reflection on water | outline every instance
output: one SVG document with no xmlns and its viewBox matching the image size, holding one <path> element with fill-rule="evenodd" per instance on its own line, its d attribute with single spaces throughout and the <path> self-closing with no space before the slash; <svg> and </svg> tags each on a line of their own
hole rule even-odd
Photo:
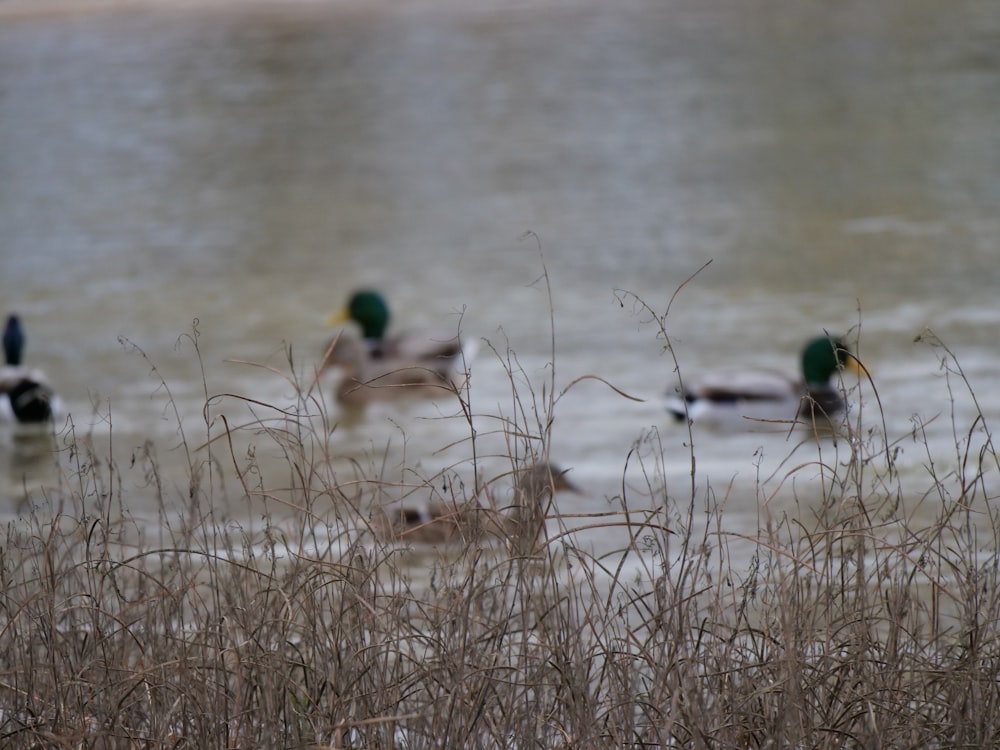
<svg viewBox="0 0 1000 750">
<path fill-rule="evenodd" d="M 618 490 L 625 454 L 650 426 L 659 429 L 670 481 L 685 486 L 688 435 L 668 424 L 660 398 L 677 380 L 655 327 L 627 291 L 661 314 L 681 281 L 711 260 L 672 305 L 667 327 L 682 369 L 690 374 L 742 362 L 794 372 L 799 342 L 821 329 L 850 330 L 878 385 L 891 439 L 940 414 L 927 434 L 936 450 L 952 443 L 951 400 L 935 351 L 912 340 L 929 325 L 956 351 L 988 414 L 1000 412 L 995 392 L 1000 186 L 1000 111 L 995 94 L 1000 70 L 1000 14 L 988 3 L 897 0 L 879 4 L 716 0 L 635 0 L 614 8 L 594 1 L 463 5 L 430 1 L 418 4 L 225 6 L 50 14 L 21 11 L 0 28 L 0 223 L 3 227 L 3 303 L 29 320 L 31 359 L 46 368 L 72 406 L 76 430 L 113 431 L 116 455 L 128 456 L 153 437 L 164 466 L 186 474 L 188 452 L 217 437 L 219 412 L 238 425 L 262 419 L 250 399 L 287 407 L 297 397 L 284 372 L 306 381 L 329 336 L 320 321 L 356 285 L 373 282 L 389 293 L 403 325 L 455 328 L 487 340 L 473 371 L 474 412 L 516 414 L 505 367 L 508 343 L 538 393 L 549 376 L 550 302 L 537 278 L 548 269 L 556 331 L 555 390 L 590 373 L 645 401 L 629 402 L 595 380 L 582 381 L 559 401 L 552 448 L 594 491 L 593 507 Z M 441 409 L 373 410 L 360 425 L 335 430 L 328 440 L 334 457 L 388 456 L 438 467 L 458 459 L 468 444 L 437 452 L 470 432 L 463 419 L 441 420 Z M 697 433 L 700 472 L 752 484 L 761 451 L 776 471 L 790 443 Z M 226 466 L 238 466 L 252 446 L 262 460 L 282 456 L 257 430 L 247 429 Z M 757 518 L 757 495 L 751 492 L 733 498 L 727 512 Z M 485 456 L 507 450 L 489 420 L 480 430 Z M 147 483 L 125 471 L 125 489 L 142 503 Z M 964 396 L 955 405 L 959 427 L 971 421 L 972 405 Z M 904 455 L 920 473 L 920 448 L 910 443 Z"/>
<path fill-rule="evenodd" d="M 20 512 L 27 509 L 26 503 L 34 496 L 36 501 L 41 500 L 56 474 L 57 462 L 55 456 L 56 444 L 52 431 L 32 428 L 27 429 L 3 425 L 6 429 L 0 440 L 0 464 L 3 468 L 0 498 L 6 513 L 12 508 Z"/>
</svg>

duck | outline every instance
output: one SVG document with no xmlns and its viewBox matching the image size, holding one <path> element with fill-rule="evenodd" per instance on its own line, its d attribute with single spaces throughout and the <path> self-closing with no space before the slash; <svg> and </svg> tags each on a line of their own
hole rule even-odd
<svg viewBox="0 0 1000 750">
<path fill-rule="evenodd" d="M 514 475 L 513 498 L 508 508 L 498 509 L 487 486 L 485 503 L 477 498 L 463 504 L 436 500 L 419 507 L 399 502 L 377 508 L 373 515 L 371 526 L 376 538 L 385 543 L 405 541 L 434 545 L 488 540 L 493 542 L 507 540 L 522 547 L 533 547 L 543 528 L 547 507 L 554 494 L 562 492 L 584 494 L 582 490 L 566 476 L 569 470 L 550 462 L 540 461 L 531 466 L 517 470 Z"/>
<path fill-rule="evenodd" d="M 465 384 L 467 377 L 466 366 L 475 352 L 456 335 L 435 337 L 412 332 L 387 335 L 391 317 L 388 304 L 381 293 L 373 289 L 358 289 L 351 294 L 345 307 L 327 317 L 326 324 L 332 326 L 353 322 L 360 328 L 361 339 L 346 331 L 341 331 L 327 347 L 320 370 L 338 369 L 343 373 L 335 394 L 340 405 L 362 406 L 369 402 L 401 398 L 432 397 L 455 393 Z"/>
<path fill-rule="evenodd" d="M 12 314 L 7 317 L 2 339 L 5 363 L 0 369 L 0 420 L 26 425 L 39 425 L 51 422 L 59 408 L 58 397 L 42 371 L 26 367 L 22 364 L 26 338 L 19 315 Z"/>
<path fill-rule="evenodd" d="M 774 426 L 780 430 L 795 422 L 816 426 L 827 423 L 847 409 L 840 389 L 831 381 L 840 370 L 861 374 L 863 368 L 842 337 L 831 335 L 821 335 L 808 340 L 802 349 L 800 358 L 801 380 L 771 371 L 757 371 L 722 373 L 707 377 L 688 390 L 667 400 L 666 409 L 679 422 L 687 420 L 724 427 L 740 427 L 753 430 Z"/>
</svg>

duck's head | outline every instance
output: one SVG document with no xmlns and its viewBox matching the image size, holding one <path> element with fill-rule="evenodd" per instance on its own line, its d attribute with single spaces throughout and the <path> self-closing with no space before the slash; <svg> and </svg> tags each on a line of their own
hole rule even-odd
<svg viewBox="0 0 1000 750">
<path fill-rule="evenodd" d="M 6 364 L 12 366 L 20 366 L 21 364 L 25 340 L 24 333 L 18 315 L 9 315 L 3 334 L 3 346 Z"/>
<path fill-rule="evenodd" d="M 390 313 L 388 305 L 383 297 L 379 292 L 369 289 L 362 289 L 354 292 L 351 296 L 346 307 L 342 310 L 327 317 L 326 324 L 332 326 L 341 324 L 350 320 L 355 322 L 361 327 L 363 338 L 371 340 L 381 340 L 384 336 L 390 320 Z"/>
<path fill-rule="evenodd" d="M 801 358 L 802 372 L 806 385 L 821 386 L 828 385 L 831 378 L 839 369 L 845 369 L 856 373 L 860 372 L 859 363 L 847 345 L 840 338 L 833 336 L 821 336 L 810 340 L 803 349 Z"/>
</svg>

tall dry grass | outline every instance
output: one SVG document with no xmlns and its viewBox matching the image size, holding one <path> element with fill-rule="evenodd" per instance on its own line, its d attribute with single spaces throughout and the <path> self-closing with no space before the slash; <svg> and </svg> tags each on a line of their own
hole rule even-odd
<svg viewBox="0 0 1000 750">
<path fill-rule="evenodd" d="M 405 748 L 474 747 L 913 748 L 1000 747 L 1000 608 L 996 520 L 985 476 L 1000 467 L 986 417 L 955 426 L 958 472 L 940 477 L 929 454 L 927 485 L 917 490 L 940 505 L 936 522 L 918 525 L 907 517 L 904 484 L 894 469 L 892 449 L 864 432 L 865 414 L 817 461 L 788 470 L 821 476 L 822 502 L 764 525 L 749 566 L 731 563 L 719 511 L 695 484 L 679 494 L 665 490 L 655 433 L 622 461 L 647 479 L 645 492 L 622 492 L 616 514 L 590 521 L 628 530 L 623 548 L 599 557 L 577 546 L 557 516 L 549 518 L 548 537 L 535 546 L 469 544 L 422 551 L 377 543 L 369 531 L 369 513 L 386 487 L 378 476 L 340 475 L 331 468 L 326 435 L 333 422 L 310 379 L 292 374 L 301 395 L 292 409 L 255 404 L 257 436 L 279 449 L 288 464 L 280 493 L 230 448 L 234 427 L 221 431 L 212 411 L 227 397 L 206 393 L 206 447 L 187 437 L 188 477 L 162 477 L 152 448 L 139 458 L 164 496 L 159 525 L 153 530 L 132 519 L 115 467 L 86 437 L 62 434 L 59 449 L 73 452 L 59 512 L 33 512 L 5 529 L 0 549 L 0 746 L 24 748 Z M 551 418 L 561 396 L 553 381 L 525 391 L 520 363 L 508 350 L 500 355 L 512 380 L 512 414 L 495 416 L 516 464 L 543 458 L 549 450 Z M 251 530 L 216 517 L 212 471 L 235 466 L 248 500 L 265 494 L 287 505 L 286 520 Z M 462 486 L 457 468 L 423 480 L 463 498 L 480 492 L 479 479 Z M 168 513 L 170 486 L 185 486 L 184 514 Z M 958 398 L 966 384 L 953 354 L 943 351 Z M 472 427 L 472 394 L 457 394 Z M 478 459 L 475 433 L 469 433 L 470 466 Z"/>
</svg>

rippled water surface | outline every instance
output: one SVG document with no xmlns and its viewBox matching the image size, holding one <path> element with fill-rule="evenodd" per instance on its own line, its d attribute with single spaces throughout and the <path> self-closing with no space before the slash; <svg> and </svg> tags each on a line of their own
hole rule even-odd
<svg viewBox="0 0 1000 750">
<path fill-rule="evenodd" d="M 957 467 L 954 432 L 964 441 L 977 408 L 959 378 L 946 379 L 939 349 L 913 339 L 928 327 L 956 354 L 988 420 L 1000 417 L 1000 261 L 1000 10 L 995 2 L 651 0 L 468 4 L 429 1 L 409 3 L 309 3 L 99 6 L 0 4 L 0 207 L 3 308 L 20 311 L 29 331 L 28 359 L 47 370 L 71 409 L 73 425 L 122 471 L 122 495 L 137 516 L 153 515 L 156 503 L 141 455 L 150 445 L 167 480 L 167 499 L 183 504 L 189 453 L 180 447 L 179 419 L 194 461 L 208 454 L 198 446 L 230 426 L 277 414 L 240 399 L 290 406 L 289 355 L 304 383 L 330 335 L 322 320 L 359 284 L 377 284 L 391 300 L 398 325 L 458 330 L 480 342 L 470 396 L 485 471 L 500 472 L 507 441 L 490 415 L 518 415 L 505 366 L 516 365 L 539 399 L 588 374 L 644 401 L 629 401 L 594 378 L 577 382 L 557 403 L 550 451 L 589 492 L 575 507 L 598 512 L 621 488 L 626 459 L 664 453 L 668 486 L 683 496 L 691 482 L 688 430 L 669 422 L 661 401 L 678 377 L 650 309 L 660 316 L 683 281 L 704 267 L 674 298 L 665 326 L 684 375 L 746 363 L 795 372 L 798 345 L 820 329 L 849 331 L 878 388 L 864 383 L 854 397 L 877 441 L 886 430 L 915 498 L 928 487 L 925 448 L 910 435 L 922 422 L 938 471 Z M 806 469 L 791 483 L 778 480 L 791 467 L 815 458 L 817 448 L 780 435 L 730 435 L 696 428 L 697 487 L 713 486 L 734 529 L 753 533 L 761 506 L 781 512 L 816 498 Z M 465 419 L 437 419 L 455 405 L 373 408 L 359 424 L 338 424 L 327 441 L 331 461 L 352 477 L 349 458 L 399 477 L 402 464 L 430 472 L 470 457 Z M 58 484 L 52 472 L 9 433 L 4 438 L 4 514 L 17 513 L 23 489 Z M 253 484 L 278 489 L 290 481 L 279 450 L 267 435 L 242 430 L 233 445 L 240 466 L 252 450 L 263 471 Z M 238 499 L 231 460 L 222 449 L 216 480 Z M 845 445 L 826 442 L 825 458 L 844 457 Z"/>
</svg>

